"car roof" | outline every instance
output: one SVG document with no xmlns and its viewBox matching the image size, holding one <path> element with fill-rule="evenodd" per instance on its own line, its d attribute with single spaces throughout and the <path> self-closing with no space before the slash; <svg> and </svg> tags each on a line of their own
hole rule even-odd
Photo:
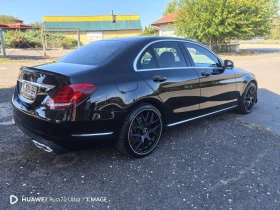
<svg viewBox="0 0 280 210">
<path fill-rule="evenodd" d="M 171 40 L 186 41 L 197 42 L 189 39 L 180 38 L 176 37 L 172 37 L 156 36 L 135 36 L 133 37 L 128 37 L 118 38 L 106 39 L 108 40 L 121 41 L 125 42 L 129 44 L 133 43 L 134 44 L 144 42 L 150 42 L 160 40 Z"/>
</svg>

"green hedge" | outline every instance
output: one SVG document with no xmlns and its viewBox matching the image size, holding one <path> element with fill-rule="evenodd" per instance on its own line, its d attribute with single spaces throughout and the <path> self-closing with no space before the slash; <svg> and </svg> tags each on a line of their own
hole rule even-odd
<svg viewBox="0 0 280 210">
<path fill-rule="evenodd" d="M 24 32 L 23 32 L 16 30 L 9 30 L 4 33 L 6 47 L 9 48 L 37 48 L 42 47 L 41 32 L 40 30 L 28 30 Z M 46 32 L 46 37 L 48 48 L 61 48 L 66 49 L 77 48 L 78 45 L 77 40 L 74 39 L 66 36 L 62 34 L 54 32 L 48 32 L 47 34 Z"/>
</svg>

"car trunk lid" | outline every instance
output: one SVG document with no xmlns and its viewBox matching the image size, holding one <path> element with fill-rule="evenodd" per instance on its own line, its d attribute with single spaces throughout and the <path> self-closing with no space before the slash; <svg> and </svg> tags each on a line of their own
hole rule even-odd
<svg viewBox="0 0 280 210">
<path fill-rule="evenodd" d="M 81 74 L 86 74 L 90 72 L 98 69 L 98 66 L 80 65 L 76 64 L 58 63 L 52 63 L 50 64 L 43 65 L 32 67 L 22 67 L 20 70 L 17 81 L 17 91 L 20 101 L 24 104 L 29 108 L 35 108 L 39 106 L 46 101 L 49 95 L 50 95 L 60 88 L 71 84 L 71 78 L 72 78 Z"/>
</svg>

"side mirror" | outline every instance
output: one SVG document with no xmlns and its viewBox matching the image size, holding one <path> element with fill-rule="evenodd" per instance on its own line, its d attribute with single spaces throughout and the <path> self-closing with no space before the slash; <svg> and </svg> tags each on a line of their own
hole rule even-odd
<svg viewBox="0 0 280 210">
<path fill-rule="evenodd" d="M 149 64 L 151 62 L 151 58 L 145 58 L 144 57 L 143 64 Z"/>
<path fill-rule="evenodd" d="M 230 60 L 224 60 L 224 67 L 227 68 L 231 69 L 234 68 L 234 62 Z"/>
</svg>

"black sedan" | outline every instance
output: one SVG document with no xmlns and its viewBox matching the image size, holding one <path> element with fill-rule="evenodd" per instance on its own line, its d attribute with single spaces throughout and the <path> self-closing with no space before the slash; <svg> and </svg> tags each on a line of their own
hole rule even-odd
<svg viewBox="0 0 280 210">
<path fill-rule="evenodd" d="M 120 152 L 130 156 L 140 157 L 150 154 L 156 147 L 166 126 L 172 126 L 214 114 L 234 109 L 244 114 L 250 113 L 257 100 L 257 82 L 255 77 L 250 73 L 234 67 L 234 63 L 228 59 L 224 61 L 202 44 L 187 39 L 160 37 L 132 37 L 104 40 L 90 43 L 72 52 L 53 63 L 31 67 L 24 67 L 20 69 L 14 94 L 12 99 L 14 122 L 22 132 L 29 136 L 36 146 L 48 152 L 60 153 L 78 148 L 80 142 L 90 141 L 111 137 L 116 139 L 116 146 Z"/>
</svg>

